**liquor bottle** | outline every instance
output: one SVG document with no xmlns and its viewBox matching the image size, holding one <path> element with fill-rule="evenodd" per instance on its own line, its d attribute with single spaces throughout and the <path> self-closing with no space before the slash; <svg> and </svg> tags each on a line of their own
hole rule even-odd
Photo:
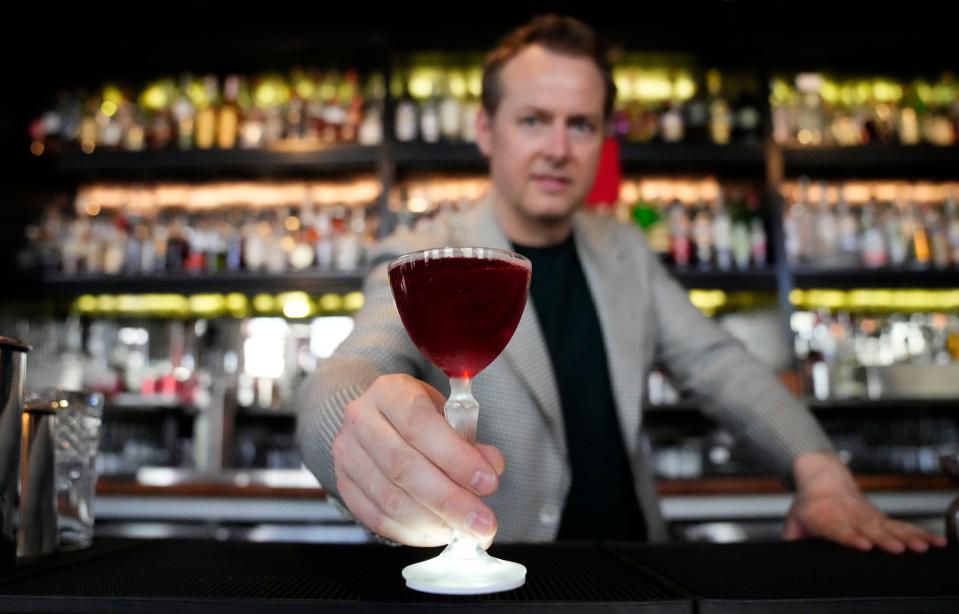
<svg viewBox="0 0 959 614">
<path fill-rule="evenodd" d="M 670 212 L 669 216 L 670 222 L 670 237 L 672 261 L 676 266 L 685 267 L 689 265 L 691 257 L 691 245 L 689 233 L 689 218 L 683 204 L 676 199 L 670 206 Z"/>
<path fill-rule="evenodd" d="M 875 198 L 863 205 L 861 224 L 862 224 L 862 241 L 861 260 L 864 267 L 869 268 L 880 268 L 886 266 L 888 259 L 884 236 L 877 223 Z"/>
<path fill-rule="evenodd" d="M 151 229 L 151 223 L 141 222 L 135 229 L 136 234 L 141 246 L 140 251 L 140 261 L 134 274 L 141 275 L 150 275 L 154 273 L 156 268 L 156 258 L 155 243 Z M 157 220 L 152 220 L 152 224 L 156 224 Z"/>
<path fill-rule="evenodd" d="M 946 231 L 949 247 L 951 263 L 953 267 L 959 267 L 959 208 L 954 197 L 950 195 L 945 202 Z"/>
<path fill-rule="evenodd" d="M 119 274 L 123 270 L 126 253 L 126 241 L 125 222 L 121 215 L 114 219 L 114 224 L 106 224 L 102 225 L 102 232 L 101 239 L 104 243 L 103 252 L 103 262 L 102 269 L 105 274 L 110 275 L 114 275 Z"/>
<path fill-rule="evenodd" d="M 737 269 L 741 270 L 745 270 L 749 268 L 751 252 L 752 250 L 750 230 L 745 220 L 741 219 L 737 219 L 733 224 L 732 231 L 732 250 L 733 260 Z"/>
<path fill-rule="evenodd" d="M 285 231 L 281 218 L 286 215 L 274 215 L 271 222 L 262 222 L 264 230 L 264 240 L 266 260 L 266 272 L 273 274 L 283 273 L 288 270 L 289 254 L 293 247 L 292 241 L 283 241 L 285 237 Z"/>
<path fill-rule="evenodd" d="M 321 270 L 327 271 L 333 269 L 334 253 L 334 245 L 332 231 L 332 225 L 328 211 L 322 210 L 316 217 L 315 226 L 317 237 L 315 245 L 316 255 L 315 259 L 317 267 Z"/>
<path fill-rule="evenodd" d="M 243 267 L 243 236 L 241 231 L 242 227 L 241 217 L 238 215 L 231 216 L 233 223 L 224 223 L 224 227 L 221 232 L 225 233 L 227 240 L 227 250 L 225 267 L 227 271 L 233 272 L 240 271 Z"/>
<path fill-rule="evenodd" d="M 325 101 L 324 106 L 324 129 L 321 135 L 321 141 L 325 144 L 333 144 L 341 141 L 348 114 L 344 98 L 344 92 L 349 88 L 344 86 L 344 82 L 339 71 L 330 71 L 325 82 L 323 97 Z"/>
<path fill-rule="evenodd" d="M 411 142 L 417 139 L 418 120 L 416 103 L 410 96 L 406 80 L 401 77 L 402 87 L 402 91 L 396 105 L 394 126 L 396 139 L 400 142 Z"/>
<path fill-rule="evenodd" d="M 142 239 L 145 235 L 145 229 L 141 231 L 144 225 L 136 220 L 131 219 L 126 221 L 125 226 L 126 236 L 125 253 L 123 271 L 126 275 L 138 275 L 140 272 L 140 267 L 142 259 L 143 243 Z"/>
<path fill-rule="evenodd" d="M 838 263 L 842 266 L 850 267 L 857 263 L 859 251 L 859 232 L 858 223 L 846 198 L 843 186 L 838 187 L 838 199 L 836 207 L 836 212 L 838 219 Z"/>
<path fill-rule="evenodd" d="M 148 144 L 151 149 L 159 150 L 166 149 L 172 141 L 173 135 L 172 124 L 170 114 L 166 108 L 162 108 L 153 112 L 149 127 L 147 134 L 147 140 Z"/>
<path fill-rule="evenodd" d="M 694 96 L 688 100 L 683 108 L 685 132 L 690 141 L 705 142 L 709 141 L 709 126 L 710 112 L 707 87 L 704 77 L 701 72 L 699 77 Z"/>
<path fill-rule="evenodd" d="M 950 252 L 948 238 L 946 228 L 940 215 L 931 205 L 926 209 L 925 218 L 925 225 L 930 246 L 931 258 L 933 265 L 937 268 L 942 269 L 948 267 L 950 262 Z"/>
<path fill-rule="evenodd" d="M 192 79 L 187 73 L 181 76 L 177 97 L 171 107 L 175 126 L 177 147 L 182 150 L 188 150 L 194 146 L 195 130 L 195 115 L 196 109 L 189 96 Z"/>
<path fill-rule="evenodd" d="M 178 273 L 182 271 L 184 267 L 184 262 L 189 250 L 189 247 L 185 235 L 185 223 L 179 218 L 175 218 L 170 226 L 166 249 L 166 262 L 165 271 L 173 273 Z"/>
<path fill-rule="evenodd" d="M 384 87 L 381 75 L 375 75 L 368 78 L 364 100 L 365 109 L 362 122 L 359 129 L 358 140 L 360 144 L 371 146 L 381 144 L 383 137 L 383 101 Z"/>
<path fill-rule="evenodd" d="M 311 267 L 315 259 L 315 247 L 310 243 L 306 226 L 307 220 L 311 218 L 311 214 L 301 210 L 301 215 L 292 215 L 288 217 L 285 225 L 290 237 L 293 242 L 293 246 L 289 253 L 289 266 L 291 270 L 302 271 Z"/>
<path fill-rule="evenodd" d="M 465 78 L 465 89 L 463 95 L 461 107 L 461 137 L 464 142 L 473 143 L 476 141 L 475 123 L 480 104 L 481 78 L 481 71 L 477 69 L 468 72 Z"/>
<path fill-rule="evenodd" d="M 183 258 L 183 268 L 186 272 L 194 274 L 202 273 L 204 269 L 204 254 L 206 250 L 206 236 L 202 229 L 198 227 L 195 216 L 193 219 L 187 218 L 187 222 L 182 231 L 185 244 L 185 252 Z"/>
<path fill-rule="evenodd" d="M 120 105 L 124 104 L 118 92 L 112 92 L 111 97 L 117 100 L 106 100 L 100 107 L 96 116 L 96 120 L 99 127 L 99 132 L 98 141 L 105 149 L 112 150 L 119 148 L 123 137 L 123 130 L 117 113 Z M 103 110 L 106 102 L 110 102 L 113 106 L 107 110 Z M 106 92 L 103 98 L 107 98 Z"/>
<path fill-rule="evenodd" d="M 125 150 L 134 152 L 143 151 L 146 146 L 146 131 L 145 126 L 146 122 L 145 115 L 142 110 L 135 108 L 132 104 L 127 106 L 127 111 L 130 115 L 129 125 L 127 127 L 125 133 L 123 146 Z"/>
<path fill-rule="evenodd" d="M 784 246 L 788 263 L 793 266 L 800 265 L 802 258 L 802 244 L 799 237 L 797 214 L 798 207 L 796 203 L 792 203 L 786 209 L 783 219 Z"/>
<path fill-rule="evenodd" d="M 904 145 L 915 145 L 919 143 L 921 139 L 921 134 L 920 125 L 923 106 L 916 87 L 909 88 L 904 96 L 902 105 L 900 109 L 898 131 L 900 143 Z"/>
<path fill-rule="evenodd" d="M 359 83 L 359 77 L 356 70 L 350 69 L 345 72 L 344 87 L 341 93 L 341 101 L 347 113 L 340 137 L 340 141 L 346 143 L 352 143 L 358 140 L 359 131 L 364 118 L 365 105 L 362 92 Z"/>
<path fill-rule="evenodd" d="M 717 267 L 721 270 L 726 271 L 732 269 L 732 222 L 728 211 L 725 204 L 725 200 L 722 192 L 720 192 L 715 203 L 715 212 L 713 226 L 713 242 L 716 252 L 716 261 Z"/>
<path fill-rule="evenodd" d="M 756 216 L 750 220 L 750 237 L 751 257 L 754 266 L 763 267 L 767 265 L 767 257 L 768 245 L 767 234 L 764 226 L 763 221 L 760 217 Z"/>
<path fill-rule="evenodd" d="M 288 143 L 295 144 L 311 137 L 310 124 L 308 120 L 307 103 L 297 94 L 297 88 L 294 88 L 290 99 L 285 106 L 285 110 L 282 114 L 283 119 L 282 140 Z M 326 127 L 325 118 L 321 125 Z M 325 108 L 321 107 L 323 110 L 325 117 Z"/>
<path fill-rule="evenodd" d="M 465 92 L 465 81 L 462 76 L 455 73 L 448 73 L 440 82 L 440 95 L 439 112 L 440 130 L 443 140 L 450 142 L 461 140 L 462 136 L 461 123 L 463 121 L 462 110 L 459 98 L 453 91 L 454 86 L 460 88 Z M 460 83 L 459 87 L 454 85 L 454 83 Z M 462 96 L 462 90 L 459 95 Z"/>
<path fill-rule="evenodd" d="M 440 114 L 440 109 L 441 101 L 438 82 L 434 80 L 431 86 L 430 95 L 424 100 L 420 102 L 420 134 L 423 141 L 430 144 L 438 143 L 441 137 Z"/>
<path fill-rule="evenodd" d="M 240 122 L 240 111 L 238 102 L 239 90 L 239 77 L 235 75 L 229 75 L 224 79 L 223 96 L 224 100 L 217 117 L 217 144 L 220 149 L 233 149 L 236 145 Z"/>
<path fill-rule="evenodd" d="M 910 203 L 903 218 L 903 230 L 909 241 L 913 263 L 920 268 L 925 268 L 931 263 L 931 253 L 928 234 L 922 221 L 918 216 L 915 203 Z"/>
<path fill-rule="evenodd" d="M 884 230 L 889 252 L 889 261 L 892 266 L 899 267 L 903 266 L 906 262 L 909 256 L 909 242 L 903 228 L 903 222 L 899 204 L 895 203 L 887 209 L 884 222 Z"/>
<path fill-rule="evenodd" d="M 760 211 L 760 204 L 758 196 L 751 191 L 746 198 L 746 209 L 749 222 L 750 255 L 753 266 L 764 267 L 767 263 L 768 241 L 763 218 Z"/>
<path fill-rule="evenodd" d="M 151 238 L 154 246 L 154 267 L 152 271 L 144 269 L 144 273 L 149 274 L 153 272 L 159 273 L 163 273 L 167 271 L 168 259 L 167 251 L 169 246 L 169 226 L 165 217 L 158 217 L 157 222 L 154 226 Z"/>
<path fill-rule="evenodd" d="M 251 91 L 248 80 L 241 77 L 238 83 L 238 104 L 240 112 L 238 131 L 238 138 L 240 147 L 246 149 L 255 149 L 263 146 L 265 135 L 265 116 L 262 109 L 258 106 Z"/>
<path fill-rule="evenodd" d="M 757 83 L 752 79 L 747 77 L 740 80 L 739 94 L 736 102 L 734 137 L 737 142 L 750 143 L 757 143 L 761 140 L 762 119 L 760 111 L 760 100 Z"/>
<path fill-rule="evenodd" d="M 645 232 L 650 249 L 658 256 L 660 261 L 665 261 L 669 255 L 671 250 L 670 231 L 660 212 L 662 208 L 656 203 L 652 203 L 641 199 L 631 207 L 630 215 L 633 221 Z"/>
<path fill-rule="evenodd" d="M 91 97 L 87 100 L 85 110 L 79 128 L 79 136 L 81 151 L 88 154 L 92 153 L 96 148 L 99 131 L 96 119 L 97 113 L 99 112 L 97 100 Z"/>
<path fill-rule="evenodd" d="M 664 142 L 669 143 L 674 143 L 681 142 L 684 137 L 684 129 L 683 118 L 678 100 L 671 101 L 666 110 L 662 115 L 660 119 L 661 134 Z"/>
<path fill-rule="evenodd" d="M 826 186 L 823 182 L 820 191 L 821 195 L 815 216 L 815 251 L 817 264 L 831 267 L 836 266 L 838 258 L 838 238 L 839 232 L 837 219 L 834 210 L 829 206 Z"/>
<path fill-rule="evenodd" d="M 83 245 L 82 226 L 83 222 L 79 220 L 75 220 L 70 225 L 62 244 L 61 253 L 61 271 L 66 275 L 75 275 L 83 271 L 84 267 L 82 261 L 82 256 L 84 252 Z"/>
<path fill-rule="evenodd" d="M 718 70 L 710 70 L 707 74 L 707 80 L 710 98 L 710 135 L 713 142 L 717 144 L 728 144 L 731 138 L 732 124 L 732 116 L 729 105 L 722 95 L 722 78 Z"/>
<path fill-rule="evenodd" d="M 244 226 L 242 243 L 243 247 L 243 260 L 246 270 L 253 272 L 260 272 L 265 268 L 266 252 L 267 247 L 264 242 L 265 236 L 269 231 L 269 227 L 264 228 L 261 223 L 251 218 Z"/>
<path fill-rule="evenodd" d="M 202 95 L 199 94 L 195 103 L 197 108 L 195 130 L 195 146 L 200 149 L 211 149 L 216 141 L 218 89 L 216 76 L 209 75 L 203 78 Z"/>
<path fill-rule="evenodd" d="M 362 207 L 355 207 L 351 214 L 349 224 L 344 229 L 336 241 L 336 269 L 345 272 L 354 272 L 359 268 L 361 260 L 362 235 L 365 229 L 365 224 Z"/>
<path fill-rule="evenodd" d="M 693 218 L 692 227 L 693 238 L 695 245 L 696 260 L 700 269 L 707 269 L 711 267 L 713 262 L 713 222 L 712 217 L 708 208 L 704 203 L 700 202 L 696 208 L 696 212 Z"/>
</svg>

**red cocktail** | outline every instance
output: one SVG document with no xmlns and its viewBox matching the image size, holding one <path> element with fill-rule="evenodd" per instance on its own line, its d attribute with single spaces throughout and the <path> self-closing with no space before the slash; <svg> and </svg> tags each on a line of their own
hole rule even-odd
<svg viewBox="0 0 959 614">
<path fill-rule="evenodd" d="M 402 321 L 413 342 L 430 362 L 450 377 L 451 393 L 444 408 L 447 421 L 467 442 L 474 443 L 479 406 L 471 392 L 471 379 L 489 365 L 503 350 L 515 331 L 525 307 L 531 275 L 531 265 L 526 258 L 508 251 L 477 247 L 444 247 L 406 254 L 391 263 L 388 271 L 393 296 Z M 453 529 L 449 546 L 438 557 L 406 567 L 402 573 L 409 587 L 426 592 L 450 594 L 476 594 L 508 590 L 521 586 L 525 581 L 526 570 L 523 565 L 490 557 L 477 542 Z"/>
<path fill-rule="evenodd" d="M 515 331 L 525 306 L 530 279 L 530 263 L 516 260 L 465 256 L 439 257 L 427 255 L 441 250 L 430 250 L 426 256 L 401 258 L 390 267 L 389 274 L 394 299 L 404 325 L 414 343 L 428 359 L 450 377 L 473 377 L 491 363 L 505 347 Z"/>
</svg>

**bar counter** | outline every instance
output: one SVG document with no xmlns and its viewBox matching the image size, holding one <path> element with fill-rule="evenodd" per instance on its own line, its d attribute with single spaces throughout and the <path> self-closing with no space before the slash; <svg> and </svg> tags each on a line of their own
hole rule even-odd
<svg viewBox="0 0 959 614">
<path fill-rule="evenodd" d="M 145 613 L 178 611 L 203 613 L 364 612 L 535 612 L 559 607 L 563 612 L 724 613 L 761 612 L 894 613 L 959 612 L 959 549 L 956 545 L 922 554 L 891 555 L 880 552 L 857 552 L 819 541 L 728 544 L 605 544 L 493 545 L 492 554 L 527 565 L 527 585 L 511 592 L 466 597 L 429 595 L 406 589 L 400 573 L 403 566 L 432 556 L 436 550 L 370 545 L 250 543 L 195 540 L 131 540 L 100 538 L 85 551 L 58 554 L 27 564 L 0 580 L 0 612 Z"/>
</svg>

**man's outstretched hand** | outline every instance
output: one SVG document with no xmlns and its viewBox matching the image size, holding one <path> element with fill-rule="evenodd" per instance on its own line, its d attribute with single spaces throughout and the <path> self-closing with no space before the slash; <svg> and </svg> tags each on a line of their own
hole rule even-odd
<svg viewBox="0 0 959 614">
<path fill-rule="evenodd" d="M 945 538 L 931 534 L 917 526 L 890 518 L 878 509 L 863 495 L 846 467 L 833 455 L 815 452 L 799 456 L 793 467 L 797 491 L 796 497 L 787 516 L 783 537 L 788 540 L 818 537 L 861 550 L 869 550 L 876 546 L 891 553 L 901 553 L 907 550 L 924 553 L 931 546 L 946 546 Z"/>
</svg>

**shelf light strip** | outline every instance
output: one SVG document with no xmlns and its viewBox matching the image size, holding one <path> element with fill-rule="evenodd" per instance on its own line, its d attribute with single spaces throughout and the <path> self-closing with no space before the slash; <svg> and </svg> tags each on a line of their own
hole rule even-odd
<svg viewBox="0 0 959 614">
<path fill-rule="evenodd" d="M 801 309 L 819 309 L 861 311 L 905 312 L 954 312 L 959 310 L 959 289 L 896 289 L 869 288 L 850 290 L 826 289 L 793 289 L 789 296 L 791 304 Z"/>
<path fill-rule="evenodd" d="M 275 295 L 262 293 L 249 297 L 241 293 L 218 294 L 210 293 L 188 295 L 176 294 L 118 294 L 82 295 L 72 302 L 71 311 L 80 315 L 101 316 L 219 317 L 224 316 L 239 318 L 254 316 L 282 316 L 291 319 L 298 319 L 325 315 L 353 313 L 362 307 L 365 298 L 361 292 L 352 292 L 345 294 L 328 293 L 313 297 L 305 292 L 286 292 Z"/>
</svg>

